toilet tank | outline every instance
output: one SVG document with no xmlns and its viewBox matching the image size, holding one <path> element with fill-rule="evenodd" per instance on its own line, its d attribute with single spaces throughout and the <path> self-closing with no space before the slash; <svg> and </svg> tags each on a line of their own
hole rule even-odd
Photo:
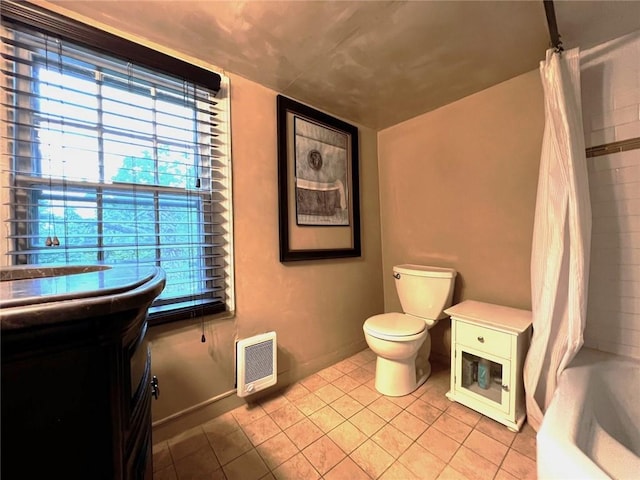
<svg viewBox="0 0 640 480">
<path fill-rule="evenodd" d="M 405 264 L 393 267 L 396 288 L 404 313 L 420 317 L 426 320 L 436 320 L 447 317 L 443 310 L 451 306 L 456 270 L 448 268 Z"/>
</svg>

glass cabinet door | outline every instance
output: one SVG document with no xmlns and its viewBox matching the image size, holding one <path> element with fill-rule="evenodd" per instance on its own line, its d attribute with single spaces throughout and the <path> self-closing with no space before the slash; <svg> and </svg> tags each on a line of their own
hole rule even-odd
<svg viewBox="0 0 640 480">
<path fill-rule="evenodd" d="M 509 385 L 510 377 L 510 361 L 458 344 L 456 350 L 455 386 L 458 391 L 478 401 L 509 414 L 510 389 Z"/>
</svg>

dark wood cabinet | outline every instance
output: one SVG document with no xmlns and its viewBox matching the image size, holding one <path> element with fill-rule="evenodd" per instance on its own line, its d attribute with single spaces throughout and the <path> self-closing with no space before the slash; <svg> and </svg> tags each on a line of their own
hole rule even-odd
<svg viewBox="0 0 640 480">
<path fill-rule="evenodd" d="M 65 318 L 64 314 L 52 322 L 42 315 L 46 305 L 39 312 L 42 318 L 30 325 L 7 309 L 0 312 L 3 323 L 1 356 L 2 364 L 1 389 L 1 476 L 3 480 L 59 478 L 70 479 L 152 479 L 152 446 L 151 417 L 152 381 L 150 348 L 146 340 L 147 310 L 156 293 L 135 305 L 127 305 L 130 296 L 116 308 L 105 305 L 91 309 L 77 299 L 76 309 L 65 312 L 71 317 L 89 313 L 86 318 Z M 21 321 L 20 328 L 13 328 L 14 317 Z"/>
<path fill-rule="evenodd" d="M 49 478 L 55 473 L 58 478 L 99 479 L 152 479 L 151 448 L 151 356 L 145 337 L 147 323 L 144 318 L 136 318 L 123 330 L 101 331 L 100 325 L 120 322 L 106 318 L 89 320 L 84 332 L 74 332 L 62 326 L 47 333 L 48 342 L 31 341 L 26 337 L 13 345 L 2 344 L 2 479 Z"/>
</svg>

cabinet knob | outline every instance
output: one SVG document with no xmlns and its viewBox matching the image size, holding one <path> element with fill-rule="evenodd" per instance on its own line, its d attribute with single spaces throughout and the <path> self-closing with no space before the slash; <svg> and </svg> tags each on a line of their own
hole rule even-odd
<svg viewBox="0 0 640 480">
<path fill-rule="evenodd" d="M 502 385 L 501 385 L 503 390 L 506 392 L 509 392 L 509 386 L 504 384 Z"/>
<path fill-rule="evenodd" d="M 158 380 L 157 376 L 153 376 L 151 382 L 150 381 L 152 392 L 152 396 L 156 399 L 158 399 L 160 392 L 159 387 Z"/>
<path fill-rule="evenodd" d="M 484 337 L 482 336 L 478 336 L 477 339 L 480 343 L 484 343 Z"/>
</svg>

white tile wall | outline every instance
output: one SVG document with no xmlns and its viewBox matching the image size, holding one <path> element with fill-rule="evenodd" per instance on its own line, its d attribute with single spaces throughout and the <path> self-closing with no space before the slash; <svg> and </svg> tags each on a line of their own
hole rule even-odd
<svg viewBox="0 0 640 480">
<path fill-rule="evenodd" d="M 600 145 L 630 138 L 640 137 L 640 31 L 634 33 L 581 52 L 581 77 L 583 122 L 587 147 Z"/>
<path fill-rule="evenodd" d="M 591 347 L 619 354 L 640 358 L 640 149 L 628 151 L 588 159 L 592 209 L 592 235 L 589 298 L 585 344 Z"/>
<path fill-rule="evenodd" d="M 593 226 L 592 238 L 588 311 L 584 345 L 602 350 L 640 358 L 640 149 L 588 159 Z M 585 141 L 587 147 L 640 137 L 640 32 L 632 34 L 596 47 L 582 53 L 582 100 Z"/>
</svg>

